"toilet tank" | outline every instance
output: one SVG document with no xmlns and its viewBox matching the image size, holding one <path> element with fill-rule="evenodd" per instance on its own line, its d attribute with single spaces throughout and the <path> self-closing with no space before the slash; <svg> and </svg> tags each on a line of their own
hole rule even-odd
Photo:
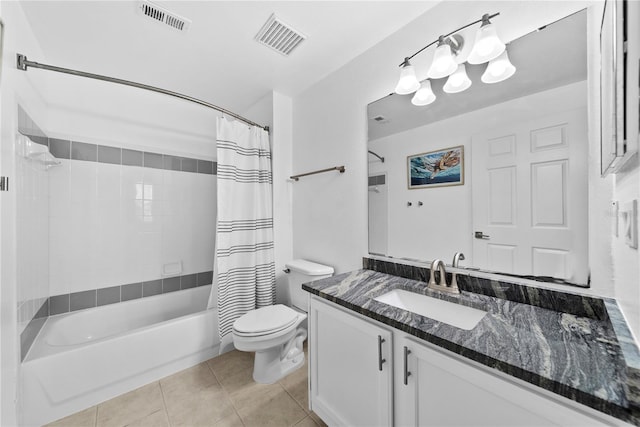
<svg viewBox="0 0 640 427">
<path fill-rule="evenodd" d="M 328 266 L 302 259 L 296 259 L 286 264 L 286 268 L 289 270 L 288 281 L 290 300 L 291 306 L 295 307 L 305 312 L 307 311 L 307 299 L 308 293 L 302 289 L 302 284 L 313 281 L 329 277 L 333 274 L 334 269 Z"/>
</svg>

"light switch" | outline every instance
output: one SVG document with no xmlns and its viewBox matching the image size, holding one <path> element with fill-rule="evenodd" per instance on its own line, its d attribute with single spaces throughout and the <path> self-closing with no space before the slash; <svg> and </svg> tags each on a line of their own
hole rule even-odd
<svg viewBox="0 0 640 427">
<path fill-rule="evenodd" d="M 622 236 L 625 240 L 625 243 L 632 248 L 637 249 L 638 247 L 638 234 L 637 230 L 638 226 L 637 221 L 638 221 L 637 210 L 637 200 L 633 200 L 623 204 L 620 208 L 620 213 L 622 229 Z"/>
</svg>

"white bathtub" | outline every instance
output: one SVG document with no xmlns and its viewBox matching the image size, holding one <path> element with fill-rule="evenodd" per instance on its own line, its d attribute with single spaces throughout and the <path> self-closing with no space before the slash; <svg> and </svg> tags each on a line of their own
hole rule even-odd
<svg viewBox="0 0 640 427">
<path fill-rule="evenodd" d="M 209 285 L 51 317 L 46 322 L 24 361 L 21 370 L 23 388 L 19 394 L 22 399 L 23 424 L 28 425 L 41 425 L 89 407 L 218 355 L 219 341 L 217 310 L 206 308 L 211 285 Z"/>
</svg>

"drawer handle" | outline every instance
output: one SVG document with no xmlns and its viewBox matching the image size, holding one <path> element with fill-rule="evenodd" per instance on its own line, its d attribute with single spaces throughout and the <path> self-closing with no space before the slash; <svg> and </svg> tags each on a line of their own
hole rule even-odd
<svg viewBox="0 0 640 427">
<path fill-rule="evenodd" d="M 404 348 L 404 385 L 408 385 L 408 378 L 411 374 L 412 373 L 408 371 L 408 356 L 411 352 L 405 345 Z"/>
<path fill-rule="evenodd" d="M 378 335 L 378 365 L 379 371 L 382 371 L 382 366 L 386 361 L 387 360 L 382 357 L 382 345 L 385 341 L 385 339 L 383 339 L 381 335 Z"/>
</svg>

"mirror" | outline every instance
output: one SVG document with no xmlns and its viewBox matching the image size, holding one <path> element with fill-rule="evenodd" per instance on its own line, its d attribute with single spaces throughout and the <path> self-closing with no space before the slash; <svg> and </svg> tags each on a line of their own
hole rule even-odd
<svg viewBox="0 0 640 427">
<path fill-rule="evenodd" d="M 448 94 L 441 90 L 447 78 L 432 80 L 432 88 L 438 99 L 430 105 L 418 107 L 411 104 L 411 95 L 392 94 L 368 105 L 369 227 L 369 254 L 426 262 L 440 257 L 450 264 L 455 252 L 464 252 L 465 258 L 460 267 L 549 281 L 587 286 L 589 280 L 588 257 L 587 105 L 588 101 L 587 68 L 587 11 L 583 10 L 512 41 L 508 46 L 509 58 L 518 71 L 510 79 L 494 84 L 485 84 L 479 79 L 487 65 L 465 65 L 473 86 L 462 93 Z M 458 158 L 450 164 L 459 167 L 456 185 L 443 185 L 448 171 L 437 167 L 438 162 L 448 162 L 452 156 Z M 465 40 L 473 39 L 473 33 L 464 34 Z"/>
</svg>

